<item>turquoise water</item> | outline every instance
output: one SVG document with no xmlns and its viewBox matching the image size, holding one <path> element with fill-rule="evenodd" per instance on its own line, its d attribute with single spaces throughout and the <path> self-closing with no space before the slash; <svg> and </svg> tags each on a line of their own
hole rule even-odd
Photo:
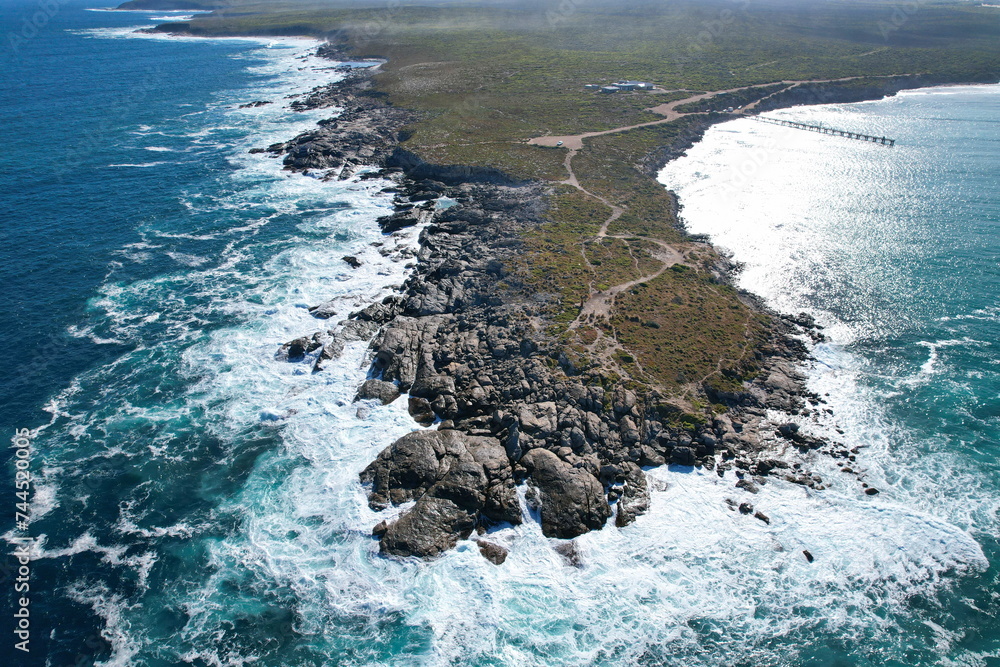
<svg viewBox="0 0 1000 667">
<path fill-rule="evenodd" d="M 900 622 L 899 652 L 886 652 L 900 664 L 997 664 L 1000 632 L 997 620 L 997 536 L 1000 436 L 1000 309 L 998 305 L 1000 232 L 1000 85 L 911 91 L 877 102 L 789 109 L 768 114 L 774 117 L 897 138 L 894 149 L 741 120 L 715 127 L 687 157 L 665 168 L 659 180 L 679 192 L 685 207 L 683 214 L 692 232 L 705 233 L 745 265 L 739 282 L 785 312 L 810 312 L 825 326 L 829 341 L 816 347 L 811 379 L 814 389 L 828 396 L 835 418 L 813 427 L 835 437 L 839 425 L 844 441 L 866 447 L 859 459 L 869 480 L 882 491 L 878 501 L 909 505 L 961 528 L 978 542 L 989 565 L 970 577 L 942 580 L 954 589 L 928 600 L 916 595 L 909 623 Z"/>
<path fill-rule="evenodd" d="M 748 265 L 743 280 L 781 309 L 813 311 L 827 326 L 830 342 L 817 348 L 813 381 L 835 409 L 834 420 L 805 426 L 865 447 L 856 464 L 882 493 L 873 500 L 830 462 L 810 461 L 832 487 L 821 494 L 776 481 L 751 500 L 773 520 L 770 526 L 728 511 L 725 499 L 742 500 L 732 478 L 652 470 L 652 511 L 624 530 L 610 528 L 578 539 L 584 567 L 567 567 L 532 521 L 492 536 L 512 551 L 502 568 L 485 561 L 470 541 L 429 564 L 379 558 L 369 528 L 393 512 L 372 513 L 356 475 L 383 446 L 414 428 L 403 403 L 359 408 L 350 401 L 367 368 L 364 343 L 349 345 L 342 359 L 321 373 L 272 358 L 280 342 L 324 328 L 305 308 L 335 298 L 345 315 L 404 281 L 407 263 L 372 247 L 412 247 L 416 236 L 383 237 L 373 221 L 392 207 L 378 180 L 329 183 L 281 172 L 279 161 L 245 151 L 293 136 L 336 111 L 292 113 L 285 98 L 336 77 L 304 41 L 184 40 L 133 36 L 161 14 L 96 12 L 66 3 L 34 38 L 4 53 L 2 121 L 4 180 L 2 341 L 13 365 L 0 386 L 4 428 L 34 428 L 32 653 L 13 665 L 482 665 L 989 664 L 998 651 L 996 584 L 997 414 L 997 94 L 990 88 L 908 95 L 877 103 L 778 112 L 898 137 L 894 151 L 806 135 L 788 140 L 770 125 L 720 125 L 664 178 L 681 191 L 692 228 L 710 233 Z M 16 26 L 35 5 L 7 4 L 3 24 Z M 700 213 L 699 192 L 726 209 Z M 346 253 L 362 259 L 358 271 L 339 260 Z M 274 104 L 243 110 L 238 105 L 263 99 Z"/>
</svg>

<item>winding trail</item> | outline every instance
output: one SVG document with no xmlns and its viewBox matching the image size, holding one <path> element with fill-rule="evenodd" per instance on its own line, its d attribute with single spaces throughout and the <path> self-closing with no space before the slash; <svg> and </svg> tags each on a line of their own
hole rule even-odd
<svg viewBox="0 0 1000 667">
<path fill-rule="evenodd" d="M 653 273 L 613 286 L 606 290 L 596 292 L 592 290 L 589 298 L 583 304 L 579 315 L 569 328 L 576 328 L 582 324 L 591 323 L 600 318 L 609 319 L 614 300 L 617 295 L 635 286 L 652 280 L 658 277 L 675 264 L 684 262 L 685 258 L 683 254 L 671 246 L 664 242 L 652 239 L 643 239 L 658 245 L 658 250 L 651 253 L 652 257 L 661 262 L 661 267 Z M 626 239 L 626 236 L 612 236 L 611 238 Z"/>
<path fill-rule="evenodd" d="M 658 105 L 646 110 L 662 115 L 663 119 L 600 131 L 588 132 L 575 135 L 553 136 L 549 135 L 530 139 L 528 144 L 549 147 L 560 147 L 568 150 L 564 163 L 568 177 L 558 183 L 570 186 L 611 208 L 611 214 L 606 218 L 595 236 L 581 241 L 580 251 L 586 265 L 593 270 L 586 253 L 587 244 L 601 241 L 606 238 L 622 239 L 627 243 L 633 236 L 608 234 L 609 226 L 624 213 L 625 209 L 600 196 L 588 191 L 580 184 L 572 166 L 573 159 L 584 146 L 583 141 L 588 138 L 619 133 L 635 129 L 668 123 L 688 115 L 702 115 L 708 112 L 681 112 L 677 110 L 679 106 L 726 94 L 778 83 L 783 87 L 743 107 L 734 117 L 741 116 L 757 108 L 760 102 L 804 84 L 830 83 L 868 78 L 892 78 L 904 75 L 888 75 L 879 77 L 846 77 L 831 79 L 788 80 L 694 94 L 688 97 Z M 568 327 L 574 329 L 601 319 L 610 319 L 610 313 L 617 295 L 637 285 L 654 280 L 674 265 L 686 261 L 684 253 L 662 240 L 644 237 L 644 241 L 658 245 L 658 250 L 651 253 L 652 257 L 663 264 L 657 271 L 603 290 L 595 290 L 593 280 L 590 284 L 589 296 L 581 304 L 580 314 Z M 639 262 L 632 256 L 637 269 Z"/>
<path fill-rule="evenodd" d="M 592 137 L 618 133 L 635 129 L 667 123 L 688 115 L 704 114 L 706 112 L 680 112 L 676 110 L 679 106 L 724 94 L 775 84 L 782 84 L 787 86 L 743 107 L 742 114 L 752 110 L 763 100 L 788 90 L 805 84 L 828 83 L 856 80 L 864 78 L 894 78 L 908 75 L 885 75 L 876 77 L 846 77 L 831 79 L 787 80 L 701 93 L 646 109 L 665 117 L 662 119 L 600 131 L 582 133 L 577 135 L 547 136 L 533 138 L 528 140 L 528 144 L 550 147 L 562 147 L 577 151 L 583 148 L 583 140 Z"/>
</svg>

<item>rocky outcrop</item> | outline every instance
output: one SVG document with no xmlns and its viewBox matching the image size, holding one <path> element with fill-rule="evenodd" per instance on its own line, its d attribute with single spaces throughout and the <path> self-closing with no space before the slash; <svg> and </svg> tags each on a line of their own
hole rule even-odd
<svg viewBox="0 0 1000 667">
<path fill-rule="evenodd" d="M 650 498 L 649 491 L 645 476 L 640 467 L 634 463 L 628 461 L 625 465 L 625 479 L 621 497 L 617 504 L 616 526 L 623 527 L 635 521 L 637 517 L 647 512 L 650 504 Z"/>
<path fill-rule="evenodd" d="M 458 540 L 468 537 L 478 524 L 503 522 L 520 523 L 521 512 L 515 491 L 511 467 L 503 447 L 494 438 L 470 436 L 455 430 L 417 431 L 404 436 L 385 449 L 361 474 L 361 482 L 372 485 L 368 503 L 375 510 L 413 500 L 417 503 L 396 521 L 386 526 L 379 540 L 383 553 L 394 555 L 434 556 L 454 546 Z"/>
<path fill-rule="evenodd" d="M 294 362 L 303 360 L 307 354 L 321 348 L 331 335 L 329 332 L 318 332 L 310 336 L 303 336 L 283 344 L 276 354 L 276 359 Z"/>
<path fill-rule="evenodd" d="M 592 474 L 581 468 L 577 468 L 562 460 L 551 451 L 539 448 L 531 450 L 520 459 L 520 464 L 526 471 L 530 485 L 538 494 L 537 502 L 543 534 L 548 537 L 571 539 L 592 530 L 601 528 L 612 513 L 601 484 Z"/>
<path fill-rule="evenodd" d="M 322 350 L 313 367 L 313 372 L 318 372 L 324 369 L 329 362 L 340 358 L 345 346 L 351 342 L 368 341 L 378 328 L 376 323 L 358 319 L 353 320 L 346 320 L 338 323 L 340 328 L 327 332 L 329 336 L 323 346 Z"/>
<path fill-rule="evenodd" d="M 385 164 L 396 149 L 400 137 L 398 129 L 413 118 L 413 113 L 387 105 L 372 94 L 369 68 L 356 70 L 346 67 L 343 80 L 319 87 L 303 99 L 294 101 L 290 108 L 298 111 L 337 106 L 345 109 L 338 116 L 320 122 L 316 129 L 302 134 L 287 142 L 281 142 L 253 152 L 269 152 L 277 156 L 284 155 L 283 162 L 286 169 L 300 172 L 321 171 L 325 179 L 347 179 L 354 175 L 361 166 Z"/>
<path fill-rule="evenodd" d="M 378 399 L 383 405 L 387 405 L 397 399 L 400 395 L 399 389 L 395 384 L 375 379 L 371 379 L 364 382 L 358 390 L 354 400 Z"/>
<path fill-rule="evenodd" d="M 356 398 L 391 401 L 402 391 L 415 423 L 440 429 L 413 432 L 390 444 L 360 475 L 370 487 L 369 504 L 378 510 L 411 501 L 415 504 L 395 520 L 375 527 L 383 554 L 434 557 L 487 524 L 522 520 L 513 482 L 524 481 L 545 536 L 568 539 L 605 526 L 615 509 L 615 525 L 625 527 L 650 508 L 650 495 L 643 466 L 695 466 L 723 473 L 735 469 L 745 483 L 760 486 L 769 474 L 820 489 L 821 481 L 803 469 L 781 465 L 769 453 L 767 442 L 784 439 L 814 448 L 805 435 L 779 433 L 765 419 L 768 408 L 806 415 L 820 399 L 806 392 L 796 366 L 807 355 L 800 334 L 815 334 L 814 322 L 774 315 L 773 339 L 757 351 L 760 371 L 752 381 L 706 386 L 705 402 L 726 405 L 725 415 L 676 403 L 649 387 L 626 381 L 599 367 L 582 370 L 563 360 L 562 344 L 547 333 L 543 316 L 546 296 L 523 288 L 515 271 L 525 232 L 543 223 L 543 185 L 513 181 L 495 170 L 428 164 L 398 146 L 400 113 L 369 95 L 362 75 L 354 74 L 341 84 L 315 91 L 303 104 L 343 106 L 347 112 L 313 132 L 276 147 L 290 169 L 323 169 L 328 177 L 342 177 L 364 163 L 383 167 L 379 174 L 393 180 L 395 212 L 378 220 L 385 233 L 423 223 L 412 273 L 396 293 L 341 320 L 335 328 L 288 342 L 278 356 L 298 361 L 320 350 L 313 369 L 319 371 L 352 340 L 368 340 L 372 367 Z M 688 121 L 669 150 L 648 157 L 644 170 L 695 140 L 715 118 L 703 115 Z M 317 318 L 334 318 L 341 305 L 331 302 L 310 309 Z M 719 265 L 719 280 L 725 280 L 732 268 Z"/>
</svg>

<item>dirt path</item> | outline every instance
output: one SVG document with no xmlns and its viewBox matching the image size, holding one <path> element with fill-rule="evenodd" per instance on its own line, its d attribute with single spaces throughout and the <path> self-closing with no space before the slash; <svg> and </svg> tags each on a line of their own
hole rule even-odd
<svg viewBox="0 0 1000 667">
<path fill-rule="evenodd" d="M 558 183 L 568 185 L 575 188 L 586 195 L 599 201 L 609 207 L 612 211 L 611 215 L 604 221 L 595 239 L 601 239 L 605 237 L 610 224 L 620 217 L 624 213 L 624 209 L 612 203 L 606 199 L 587 190 L 580 185 L 576 176 L 572 168 L 572 159 L 577 153 L 579 149 L 570 149 L 564 161 L 564 166 L 568 173 L 568 178 Z"/>
<path fill-rule="evenodd" d="M 538 137 L 528 140 L 528 144 L 550 147 L 563 147 L 573 151 L 578 151 L 583 148 L 583 140 L 592 137 L 608 135 L 645 127 L 667 123 L 687 115 L 697 114 L 705 112 L 677 112 L 676 107 L 722 94 L 736 92 L 775 83 L 783 84 L 787 87 L 766 97 L 770 97 L 789 88 L 812 83 L 830 83 L 875 77 L 843 77 L 834 79 L 791 80 L 733 88 L 702 93 L 649 108 L 648 110 L 664 116 L 663 119 L 600 131 L 582 133 L 577 135 L 549 136 Z M 762 99 L 744 107 L 743 112 L 752 110 Z M 879 78 L 890 78 L 902 75 L 887 75 Z"/>
<path fill-rule="evenodd" d="M 658 277 L 675 264 L 684 262 L 685 258 L 683 254 L 664 242 L 652 239 L 643 239 L 658 245 L 658 250 L 652 253 L 652 257 L 662 263 L 659 269 L 655 272 L 624 283 L 613 286 L 606 290 L 593 292 L 583 304 L 579 315 L 569 327 L 574 328 L 587 323 L 594 323 L 599 319 L 609 319 L 614 300 L 617 295 L 637 285 L 648 282 Z M 612 236 L 608 238 L 624 239 L 629 237 L 621 236 Z"/>
<path fill-rule="evenodd" d="M 605 219 L 596 235 L 580 242 L 580 251 L 586 265 L 593 270 L 586 253 L 587 245 L 608 238 L 623 239 L 627 244 L 630 237 L 608 234 L 609 226 L 624 213 L 625 209 L 596 194 L 590 192 L 580 185 L 572 166 L 573 159 L 583 147 L 583 139 L 623 132 L 633 129 L 667 123 L 684 116 L 705 112 L 678 112 L 677 107 L 723 94 L 737 92 L 758 86 L 745 86 L 736 88 L 701 93 L 653 107 L 648 110 L 663 115 L 663 119 L 608 130 L 591 132 L 574 135 L 537 137 L 529 140 L 529 144 L 550 147 L 560 147 L 568 149 L 564 163 L 568 176 L 561 184 L 568 185 L 601 202 L 611 209 L 611 214 Z M 616 296 L 634 286 L 654 280 L 675 264 L 685 262 L 684 254 L 660 239 L 643 238 L 659 247 L 650 255 L 661 263 L 660 269 L 652 273 L 611 287 L 605 290 L 595 291 L 592 280 L 589 297 L 582 302 L 580 315 L 569 325 L 571 329 L 594 323 L 600 319 L 609 319 Z M 784 87 L 744 107 L 741 114 L 753 110 L 761 102 L 775 95 L 804 84 L 825 83 L 853 80 L 860 77 L 845 77 L 836 79 L 789 81 L 779 81 Z M 640 265 L 633 255 L 636 268 Z"/>
</svg>

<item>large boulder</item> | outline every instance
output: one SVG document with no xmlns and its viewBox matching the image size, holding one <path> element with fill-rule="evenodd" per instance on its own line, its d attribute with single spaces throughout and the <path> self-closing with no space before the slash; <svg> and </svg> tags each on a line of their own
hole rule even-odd
<svg viewBox="0 0 1000 667">
<path fill-rule="evenodd" d="M 413 508 L 389 526 L 380 539 L 380 548 L 382 553 L 398 556 L 410 556 L 433 557 L 455 546 L 458 540 L 468 537 L 476 525 L 475 513 L 459 507 L 455 502 L 447 499 L 426 496 L 421 498 Z"/>
<path fill-rule="evenodd" d="M 425 398 L 410 396 L 408 399 L 408 411 L 417 423 L 426 426 L 432 425 L 437 417 L 430 402 Z"/>
<path fill-rule="evenodd" d="M 419 224 L 423 219 L 420 211 L 412 210 L 396 212 L 392 214 L 378 218 L 378 223 L 384 233 L 389 234 L 399 230 Z"/>
<path fill-rule="evenodd" d="M 309 307 L 309 313 L 319 319 L 329 319 L 337 315 L 338 309 L 342 306 L 342 302 L 340 300 L 334 299 L 315 306 Z"/>
<path fill-rule="evenodd" d="M 671 462 L 677 465 L 686 466 L 694 466 L 696 462 L 695 457 L 695 450 L 690 447 L 682 446 L 672 448 L 671 457 Z"/>
<path fill-rule="evenodd" d="M 398 380 L 401 391 L 408 391 L 416 379 L 420 368 L 433 368 L 433 352 L 436 348 L 433 341 L 445 319 L 440 317 L 413 318 L 400 316 L 393 320 L 373 342 L 372 348 L 375 353 L 374 368 L 382 373 L 383 378 Z"/>
<path fill-rule="evenodd" d="M 386 405 L 392 402 L 401 395 L 398 388 L 395 384 L 375 379 L 371 379 L 365 381 L 358 390 L 354 400 L 379 399 L 382 404 Z"/>
<path fill-rule="evenodd" d="M 418 431 L 403 436 L 381 452 L 377 458 L 363 470 L 360 476 L 362 483 L 372 484 L 372 491 L 369 497 L 369 505 L 376 510 L 382 510 L 390 504 L 398 504 L 418 498 L 444 475 L 453 460 L 457 460 L 462 452 L 451 446 L 451 442 L 442 436 L 448 432 L 430 431 Z"/>
<path fill-rule="evenodd" d="M 482 467 L 486 480 L 485 494 L 482 515 L 496 522 L 508 522 L 515 525 L 521 523 L 521 508 L 516 493 L 511 466 L 503 445 L 493 438 L 466 436 L 475 443 L 469 448 L 475 461 Z"/>
<path fill-rule="evenodd" d="M 437 431 L 419 431 L 405 435 L 384 450 L 361 474 L 361 481 L 372 485 L 369 503 L 374 510 L 416 499 L 416 505 L 388 526 L 381 538 L 381 548 L 384 553 L 395 555 L 435 556 L 469 535 L 476 525 L 485 522 L 503 522 L 520 523 L 521 512 L 514 486 L 512 471 L 503 446 L 494 438 L 468 435 L 459 431 L 449 429 Z"/>
<path fill-rule="evenodd" d="M 317 332 L 310 336 L 303 336 L 283 344 L 275 355 L 277 359 L 291 362 L 295 362 L 303 360 L 305 355 L 323 346 L 330 336 L 328 332 Z"/>
<path fill-rule="evenodd" d="M 402 306 L 403 299 L 399 296 L 391 295 L 384 298 L 381 303 L 372 304 L 357 312 L 351 313 L 350 317 L 362 320 L 375 322 L 380 325 L 390 321 L 399 313 Z"/>
<path fill-rule="evenodd" d="M 524 455 L 520 462 L 528 472 L 530 483 L 539 491 L 541 523 L 543 534 L 548 537 L 569 539 L 603 526 L 612 513 L 601 484 L 593 475 L 581 468 L 576 468 L 561 459 L 548 449 L 535 448 Z"/>
</svg>

